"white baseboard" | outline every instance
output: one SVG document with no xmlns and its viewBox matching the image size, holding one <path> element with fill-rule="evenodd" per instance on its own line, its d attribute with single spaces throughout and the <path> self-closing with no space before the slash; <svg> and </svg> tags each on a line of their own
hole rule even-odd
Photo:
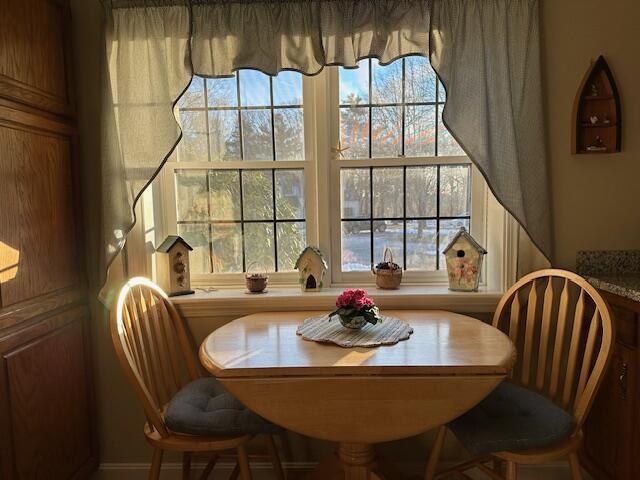
<svg viewBox="0 0 640 480">
<path fill-rule="evenodd" d="M 149 463 L 100 463 L 98 472 L 94 475 L 93 480 L 146 480 L 150 465 Z M 566 462 L 558 462 L 541 465 L 531 466 L 520 466 L 519 471 L 519 480 L 567 480 L 571 479 L 569 467 Z M 254 480 L 268 480 L 273 478 L 272 465 L 268 462 L 251 461 L 251 467 Z M 161 480 L 181 480 L 181 463 L 167 462 L 162 465 Z M 224 460 L 217 464 L 210 478 L 217 478 L 216 472 L 223 478 L 228 477 L 236 462 Z M 314 462 L 283 462 L 283 467 L 288 471 L 312 470 L 318 464 Z M 193 477 L 197 479 L 197 473 L 204 468 L 205 463 L 197 463 L 192 463 Z M 419 473 L 424 466 L 416 463 L 415 468 L 408 469 Z"/>
</svg>

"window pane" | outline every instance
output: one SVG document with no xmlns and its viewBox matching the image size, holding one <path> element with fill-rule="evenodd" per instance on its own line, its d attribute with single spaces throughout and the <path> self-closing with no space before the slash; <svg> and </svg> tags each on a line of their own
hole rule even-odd
<svg viewBox="0 0 640 480">
<path fill-rule="evenodd" d="M 209 177 L 210 196 L 211 220 L 240 220 L 240 205 L 239 172 L 234 170 L 209 170 Z"/>
<path fill-rule="evenodd" d="M 187 90 L 180 99 L 178 103 L 179 108 L 205 108 L 204 95 L 204 84 L 202 78 L 194 76 L 190 85 Z"/>
<path fill-rule="evenodd" d="M 226 223 L 222 224 L 215 224 L 211 225 L 212 239 L 212 266 L 213 273 L 225 273 L 242 272 L 242 232 L 240 223 Z"/>
<path fill-rule="evenodd" d="M 302 105 L 303 101 L 302 76 L 299 72 L 283 71 L 278 74 L 277 76 L 272 78 L 273 88 L 273 101 L 274 105 Z"/>
<path fill-rule="evenodd" d="M 175 175 L 176 188 L 177 218 L 178 221 L 207 221 L 209 217 L 206 170 L 176 170 Z"/>
<path fill-rule="evenodd" d="M 271 125 L 270 110 L 246 110 L 242 112 L 242 130 L 244 154 L 244 160 L 273 160 L 272 130 Z"/>
<path fill-rule="evenodd" d="M 254 70 L 242 70 L 238 72 L 240 80 L 240 97 L 242 106 L 269 106 L 271 103 L 269 76 Z"/>
<path fill-rule="evenodd" d="M 241 159 L 240 148 L 239 120 L 237 111 L 219 110 L 209 111 L 209 126 L 210 136 L 209 138 L 211 154 L 210 161 L 232 161 Z"/>
<path fill-rule="evenodd" d="M 403 208 L 404 191 L 403 188 L 403 168 L 373 168 L 373 216 L 376 218 L 400 218 L 404 215 Z"/>
<path fill-rule="evenodd" d="M 414 157 L 435 156 L 435 106 L 430 105 L 428 106 L 407 106 L 405 110 L 405 155 L 409 157 Z"/>
<path fill-rule="evenodd" d="M 304 174 L 302 170 L 275 170 L 276 212 L 277 219 L 302 219 L 305 217 L 304 202 Z"/>
<path fill-rule="evenodd" d="M 434 102 L 436 95 L 436 76 L 427 58 L 423 57 L 405 57 L 405 102 L 410 103 Z"/>
<path fill-rule="evenodd" d="M 244 216 L 245 220 L 268 220 L 273 219 L 273 201 L 272 172 L 269 170 L 245 170 L 242 174 Z"/>
<path fill-rule="evenodd" d="M 370 214 L 370 173 L 368 168 L 363 168 L 359 169 L 341 169 L 341 188 L 342 218 L 367 218 Z"/>
<path fill-rule="evenodd" d="M 295 263 L 299 255 L 306 245 L 306 226 L 305 222 L 279 222 L 277 226 L 278 267 L 278 271 L 290 271 L 294 270 Z"/>
<path fill-rule="evenodd" d="M 402 152 L 402 118 L 401 107 L 372 107 L 372 157 L 398 157 Z"/>
<path fill-rule="evenodd" d="M 197 161 L 204 162 L 208 161 L 207 142 L 206 115 L 205 111 L 180 111 L 180 123 L 183 133 L 183 137 L 178 146 L 179 153 L 178 157 L 179 161 Z"/>
<path fill-rule="evenodd" d="M 408 167 L 406 173 L 406 213 L 407 217 L 434 217 L 437 215 L 436 208 L 437 180 L 437 167 L 432 166 L 426 167 Z"/>
<path fill-rule="evenodd" d="M 347 158 L 369 158 L 369 111 L 368 107 L 340 107 L 341 141 L 342 148 L 349 148 L 342 153 Z"/>
<path fill-rule="evenodd" d="M 439 106 L 438 131 L 438 156 L 464 156 L 466 155 L 447 129 L 442 121 L 442 113 L 443 105 Z"/>
<path fill-rule="evenodd" d="M 439 270 L 446 270 L 446 265 L 445 258 L 442 252 L 447 246 L 452 239 L 463 225 L 469 232 L 469 219 L 454 219 L 452 220 L 440 220 L 439 239 L 439 245 L 438 247 L 440 259 Z"/>
<path fill-rule="evenodd" d="M 355 69 L 351 69 L 339 68 L 339 75 L 340 83 L 339 88 L 339 94 L 340 104 L 354 105 L 368 103 L 369 97 L 369 59 L 363 59 L 358 64 L 359 68 Z"/>
<path fill-rule="evenodd" d="M 303 108 L 288 108 L 284 109 L 274 109 L 275 140 L 276 160 L 304 160 L 305 156 L 304 151 L 304 129 Z"/>
<path fill-rule="evenodd" d="M 178 224 L 178 232 L 193 249 L 189 257 L 189 261 L 191 268 L 191 272 L 195 274 L 206 274 L 211 273 L 211 269 L 209 243 L 209 224 Z"/>
<path fill-rule="evenodd" d="M 397 60 L 386 66 L 381 66 L 377 59 L 371 59 L 372 77 L 372 103 L 379 104 L 402 103 L 402 60 Z"/>
<path fill-rule="evenodd" d="M 235 77 L 227 78 L 207 79 L 207 91 L 208 107 L 235 107 L 238 105 L 237 92 L 237 81 Z"/>
<path fill-rule="evenodd" d="M 388 247 L 392 250 L 394 258 L 394 262 L 403 267 L 403 223 L 400 219 L 399 221 L 374 221 L 374 264 L 382 261 L 385 248 Z"/>
<path fill-rule="evenodd" d="M 247 267 L 254 263 L 261 265 L 269 271 L 275 271 L 274 236 L 274 227 L 273 223 L 247 223 L 245 226 L 245 259 Z"/>
<path fill-rule="evenodd" d="M 370 221 L 346 221 L 342 223 L 342 271 L 367 271 L 371 269 Z"/>
<path fill-rule="evenodd" d="M 412 221 L 407 221 L 407 255 L 407 270 L 423 270 L 432 271 L 436 269 L 436 220 L 414 220 Z"/>
<path fill-rule="evenodd" d="M 446 166 L 442 165 L 440 169 L 440 216 L 465 216 L 470 215 L 470 165 L 460 165 Z"/>
</svg>

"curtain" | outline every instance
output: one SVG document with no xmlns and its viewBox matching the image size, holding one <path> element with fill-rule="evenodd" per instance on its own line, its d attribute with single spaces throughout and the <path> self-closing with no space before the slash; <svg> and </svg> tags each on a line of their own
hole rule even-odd
<svg viewBox="0 0 640 480">
<path fill-rule="evenodd" d="M 540 66 L 538 0 L 436 0 L 433 5 L 431 22 L 432 46 L 431 63 L 447 90 L 447 100 L 443 113 L 443 122 L 485 177 L 487 184 L 501 204 L 516 218 L 533 242 L 547 258 L 551 259 L 551 243 L 550 188 L 545 155 Z"/>
<path fill-rule="evenodd" d="M 434 67 L 449 94 L 444 112 L 444 123 L 485 176 L 497 199 L 515 216 L 546 256 L 550 254 L 550 223 L 543 132 L 540 105 L 537 0 L 176 0 L 105 0 L 105 69 L 103 82 L 102 129 L 102 247 L 98 268 L 103 282 L 109 265 L 121 249 L 135 221 L 134 208 L 138 198 L 176 147 L 182 135 L 172 110 L 194 75 L 209 77 L 231 75 L 239 68 L 252 68 L 273 75 L 283 70 L 295 70 L 312 76 L 328 65 L 356 66 L 360 58 L 377 57 L 384 65 L 404 55 L 430 55 Z"/>
</svg>

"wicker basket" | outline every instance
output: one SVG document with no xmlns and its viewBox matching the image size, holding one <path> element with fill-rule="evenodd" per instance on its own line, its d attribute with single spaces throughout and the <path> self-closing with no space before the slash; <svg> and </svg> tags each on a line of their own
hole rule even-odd
<svg viewBox="0 0 640 480">
<path fill-rule="evenodd" d="M 390 248 L 386 247 L 384 251 L 382 263 L 386 264 L 391 268 L 378 268 L 372 267 L 372 272 L 374 273 L 376 280 L 376 287 L 383 289 L 398 289 L 401 283 L 403 272 L 402 268 L 396 265 L 393 260 L 393 254 Z"/>
<path fill-rule="evenodd" d="M 259 266 L 259 264 L 251 263 L 247 268 L 247 272 L 245 275 L 245 281 L 247 290 L 251 293 L 261 293 L 265 291 L 267 286 L 269 277 L 264 267 L 258 272 L 251 272 L 252 268 Z"/>
</svg>

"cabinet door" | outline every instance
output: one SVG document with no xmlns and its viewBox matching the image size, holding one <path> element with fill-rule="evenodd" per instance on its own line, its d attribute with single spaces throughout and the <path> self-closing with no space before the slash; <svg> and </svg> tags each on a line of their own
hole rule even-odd
<svg viewBox="0 0 640 480">
<path fill-rule="evenodd" d="M 637 433 L 634 429 L 636 397 L 636 379 L 637 373 L 636 350 L 617 342 L 609 368 L 584 426 L 585 439 L 584 448 L 585 463 L 595 478 L 623 480 L 634 478 L 634 465 L 637 461 L 633 451 L 633 439 Z"/>
<path fill-rule="evenodd" d="M 69 80 L 70 51 L 69 46 L 69 10 L 67 0 L 2 0 L 0 20 L 0 96 L 24 104 L 57 114 L 73 115 L 73 100 Z"/>
<path fill-rule="evenodd" d="M 0 478 L 20 480 L 86 478 L 94 463 L 95 445 L 90 426 L 92 416 L 89 373 L 90 365 L 86 349 L 88 312 L 85 307 L 76 307 L 27 326 L 0 340 L 0 456 Z"/>
</svg>

